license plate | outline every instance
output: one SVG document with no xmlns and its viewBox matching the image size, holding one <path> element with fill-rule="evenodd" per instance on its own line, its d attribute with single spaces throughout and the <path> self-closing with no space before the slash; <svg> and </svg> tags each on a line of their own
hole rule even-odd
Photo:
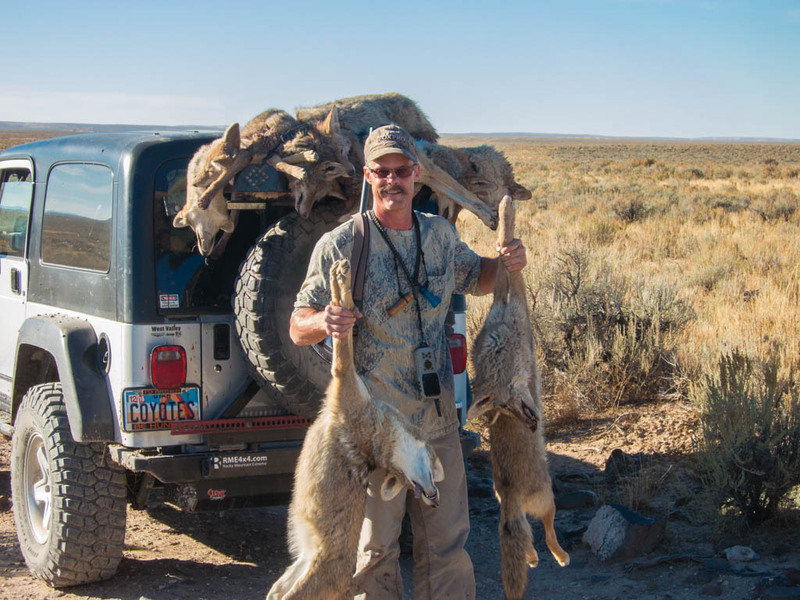
<svg viewBox="0 0 800 600">
<path fill-rule="evenodd" d="M 138 389 L 134 390 L 125 390 L 123 398 L 123 430 L 128 431 L 157 430 L 169 429 L 171 423 L 197 421 L 201 420 L 201 412 L 199 398 L 199 387 L 187 387 L 176 390 Z"/>
</svg>

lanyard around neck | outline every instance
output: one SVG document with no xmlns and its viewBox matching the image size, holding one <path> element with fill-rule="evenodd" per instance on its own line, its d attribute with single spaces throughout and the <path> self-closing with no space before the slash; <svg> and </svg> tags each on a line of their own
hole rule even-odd
<svg viewBox="0 0 800 600">
<path fill-rule="evenodd" d="M 422 255 L 421 244 L 421 236 L 420 227 L 416 216 L 412 211 L 412 217 L 416 240 L 416 254 L 413 279 L 401 256 L 392 242 L 383 226 L 376 217 L 373 211 L 369 211 L 368 215 L 370 219 L 375 225 L 393 255 L 394 259 L 395 265 L 399 264 L 411 288 L 411 294 L 414 300 L 416 309 L 418 326 L 423 345 L 425 345 L 424 331 L 422 324 L 420 303 L 417 294 L 417 290 L 422 288 L 418 282 L 420 264 Z M 400 301 L 396 306 L 401 308 L 407 304 L 407 296 L 401 297 Z"/>
</svg>

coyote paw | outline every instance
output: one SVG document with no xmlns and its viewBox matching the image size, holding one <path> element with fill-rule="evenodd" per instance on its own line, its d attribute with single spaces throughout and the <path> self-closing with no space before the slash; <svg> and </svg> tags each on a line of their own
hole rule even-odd
<svg viewBox="0 0 800 600">
<path fill-rule="evenodd" d="M 332 304 L 343 306 L 348 309 L 352 309 L 354 305 L 352 300 L 351 279 L 351 267 L 349 259 L 341 259 L 332 264 L 330 274 L 330 280 Z"/>
</svg>

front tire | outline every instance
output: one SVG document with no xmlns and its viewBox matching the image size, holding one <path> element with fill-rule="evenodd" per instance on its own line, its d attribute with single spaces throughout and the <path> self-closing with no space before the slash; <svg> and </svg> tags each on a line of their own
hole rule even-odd
<svg viewBox="0 0 800 600">
<path fill-rule="evenodd" d="M 35 576 L 53 587 L 64 587 L 108 579 L 115 574 L 122 555 L 126 524 L 125 471 L 112 462 L 104 443 L 78 443 L 72 439 L 60 382 L 33 386 L 23 399 L 16 417 L 11 453 L 11 477 L 17 535 L 22 553 L 29 568 Z"/>
</svg>

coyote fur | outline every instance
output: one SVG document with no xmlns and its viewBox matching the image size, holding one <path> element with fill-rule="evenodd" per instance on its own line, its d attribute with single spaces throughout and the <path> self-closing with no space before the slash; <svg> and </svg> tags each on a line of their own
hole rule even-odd
<svg viewBox="0 0 800 600">
<path fill-rule="evenodd" d="M 488 145 L 460 148 L 449 147 L 438 144 L 422 142 L 417 145 L 419 151 L 427 156 L 434 163 L 480 199 L 491 211 L 496 212 L 503 197 L 507 195 L 514 200 L 521 201 L 531 199 L 531 192 L 515 181 L 513 173 L 513 169 L 503 153 Z M 454 224 L 462 207 L 448 198 L 436 198 L 439 214 Z"/>
<path fill-rule="evenodd" d="M 508 273 L 500 264 L 497 272 L 493 304 L 473 347 L 473 363 L 476 374 L 473 390 L 475 401 L 469 412 L 471 418 L 485 414 L 493 418 L 489 424 L 494 487 L 501 508 L 499 528 L 502 575 L 505 594 L 509 600 L 522 599 L 528 581 L 528 567 L 538 566 L 538 555 L 533 545 L 533 537 L 526 513 L 542 520 L 548 548 L 561 566 L 569 565 L 569 556 L 558 543 L 554 528 L 555 505 L 551 480 L 547 465 L 541 400 L 540 375 L 536 358 L 524 281 L 521 272 Z M 513 237 L 514 211 L 510 197 L 505 197 L 499 205 L 500 219 L 498 238 L 501 245 L 507 245 Z"/>
<path fill-rule="evenodd" d="M 353 597 L 352 578 L 356 564 L 358 542 L 363 519 L 368 472 L 378 467 L 388 470 L 380 491 L 382 499 L 389 500 L 409 486 L 429 505 L 438 506 L 439 493 L 434 482 L 445 479 L 441 462 L 409 421 L 391 406 L 368 395 L 365 385 L 356 373 L 353 358 L 353 339 L 351 334 L 343 338 L 333 338 L 332 378 L 320 414 L 308 430 L 295 472 L 295 485 L 289 509 L 288 531 L 290 550 L 294 560 L 269 591 L 267 600 L 289 599 L 336 600 Z M 349 260 L 335 262 L 331 270 L 331 304 L 353 308 Z"/>
<path fill-rule="evenodd" d="M 238 122 L 230 125 L 222 137 L 198 149 L 190 163 L 187 174 L 187 201 L 172 223 L 176 227 L 192 227 L 198 238 L 198 246 L 201 254 L 208 257 L 214 249 L 217 233 L 221 230 L 229 237 L 235 226 L 235 217 L 229 213 L 223 192 L 227 184 L 247 166 L 267 160 L 278 170 L 288 176 L 298 212 L 307 217 L 313 204 L 326 195 L 342 195 L 337 178 L 353 176 L 355 169 L 349 161 L 340 162 L 340 156 L 346 156 L 349 141 L 339 133 L 337 110 L 332 109 L 322 121 L 302 124 L 283 110 L 269 109 L 255 117 L 240 130 Z"/>
<path fill-rule="evenodd" d="M 402 127 L 414 138 L 423 142 L 434 143 L 438 138 L 437 132 L 426 116 L 414 101 L 397 93 L 353 96 L 311 108 L 301 108 L 296 111 L 297 117 L 302 121 L 319 117 L 335 107 L 339 109 L 339 117 L 342 133 L 349 138 L 352 148 L 350 157 L 358 172 L 364 166 L 363 144 L 371 129 L 390 124 L 396 124 Z M 485 224 L 494 229 L 497 223 L 496 207 L 489 207 L 476 195 L 439 166 L 424 153 L 419 153 L 420 173 L 418 188 L 426 185 L 436 193 L 439 214 L 445 216 L 454 204 L 466 208 L 478 216 Z M 352 180 L 347 192 L 348 197 L 355 202 L 360 195 L 360 183 Z"/>
</svg>

